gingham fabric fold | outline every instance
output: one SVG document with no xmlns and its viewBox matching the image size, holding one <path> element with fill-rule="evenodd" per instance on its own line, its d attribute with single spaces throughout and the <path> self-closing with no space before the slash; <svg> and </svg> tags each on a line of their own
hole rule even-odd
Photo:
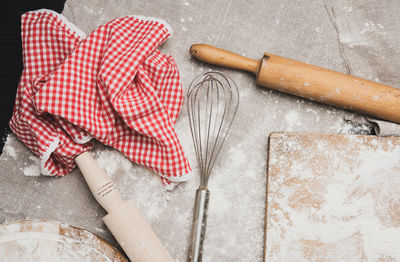
<svg viewBox="0 0 400 262">
<path fill-rule="evenodd" d="M 63 16 L 45 10 L 25 13 L 22 17 L 22 31 L 24 68 L 19 87 L 13 116 L 10 125 L 14 132 L 31 150 L 42 158 L 44 172 L 53 175 L 64 175 L 75 167 L 74 158 L 92 147 L 87 141 L 92 137 L 109 146 L 116 148 L 133 161 L 150 168 L 161 175 L 165 184 L 185 180 L 190 169 L 173 127 L 182 105 L 183 97 L 179 74 L 173 57 L 161 54 L 158 48 L 170 35 L 168 28 L 162 21 L 130 16 L 113 20 L 95 30 L 85 39 L 79 31 L 71 29 Z"/>
</svg>

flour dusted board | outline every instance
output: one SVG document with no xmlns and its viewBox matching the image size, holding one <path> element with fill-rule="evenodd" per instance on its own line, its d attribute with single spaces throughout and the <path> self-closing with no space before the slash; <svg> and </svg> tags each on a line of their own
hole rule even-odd
<svg viewBox="0 0 400 262">
<path fill-rule="evenodd" d="M 270 135 L 268 170 L 266 230 L 265 245 L 265 262 L 286 261 L 351 262 L 355 261 L 384 262 L 400 261 L 400 137 L 379 138 L 372 136 L 328 135 L 285 133 L 274 133 Z"/>
</svg>

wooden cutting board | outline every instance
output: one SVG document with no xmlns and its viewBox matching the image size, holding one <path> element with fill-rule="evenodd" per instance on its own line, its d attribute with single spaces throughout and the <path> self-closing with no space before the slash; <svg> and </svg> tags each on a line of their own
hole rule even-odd
<svg viewBox="0 0 400 262">
<path fill-rule="evenodd" d="M 400 261 L 400 137 L 387 137 L 339 135 L 282 133 L 274 133 L 270 135 L 268 168 L 265 248 L 265 261 L 300 261 L 337 262 L 368 261 L 387 262 Z"/>
<path fill-rule="evenodd" d="M 24 220 L 0 225 L 0 262 L 45 262 L 53 262 L 64 261 L 79 262 L 83 261 L 88 262 L 128 262 L 128 260 L 115 248 L 103 239 L 88 231 L 77 227 L 53 221 L 45 220 Z"/>
</svg>

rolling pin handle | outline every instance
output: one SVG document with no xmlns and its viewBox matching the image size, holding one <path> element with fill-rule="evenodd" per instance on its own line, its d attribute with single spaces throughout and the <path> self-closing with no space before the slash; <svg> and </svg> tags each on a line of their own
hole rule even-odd
<svg viewBox="0 0 400 262">
<path fill-rule="evenodd" d="M 251 59 L 219 48 L 212 46 L 204 44 L 195 44 L 190 47 L 190 54 L 197 59 L 203 62 L 230 68 L 234 69 L 243 70 L 257 75 L 259 71 L 262 63 L 258 60 Z"/>
<path fill-rule="evenodd" d="M 104 209 L 109 213 L 115 208 L 123 204 L 121 196 L 119 192 L 109 177 L 97 164 L 89 152 L 84 152 L 75 158 L 75 163 L 76 162 L 90 189 L 92 193 L 95 198 Z"/>
</svg>

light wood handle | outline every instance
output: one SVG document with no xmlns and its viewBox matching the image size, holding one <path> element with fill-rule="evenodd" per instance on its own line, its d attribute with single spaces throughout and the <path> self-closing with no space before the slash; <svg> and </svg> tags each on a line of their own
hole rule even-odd
<svg viewBox="0 0 400 262">
<path fill-rule="evenodd" d="M 213 64 L 251 72 L 256 75 L 258 84 L 264 86 L 277 90 L 327 104 L 344 108 L 375 117 L 395 122 L 400 123 L 400 89 L 381 84 L 371 81 L 330 70 L 271 54 L 266 53 L 261 61 L 252 60 L 225 50 L 207 45 L 199 44 L 191 46 L 190 51 L 192 55 L 201 61 Z"/>
<path fill-rule="evenodd" d="M 248 58 L 216 47 L 204 44 L 195 44 L 191 46 L 190 51 L 191 55 L 201 61 L 207 63 L 222 66 L 240 70 L 248 71 L 248 72 L 256 74 L 259 69 L 260 65 L 260 61 Z"/>
<path fill-rule="evenodd" d="M 174 262 L 164 247 L 143 216 L 132 201 L 123 202 L 119 192 L 108 176 L 97 164 L 91 155 L 87 151 L 78 156 L 75 160 L 83 175 L 91 191 L 96 199 L 100 204 L 108 213 L 103 219 L 106 224 L 131 261 L 140 262 L 157 262 L 161 261 L 170 262 Z"/>
<path fill-rule="evenodd" d="M 90 189 L 92 193 L 101 206 L 109 213 L 115 208 L 123 204 L 121 196 L 119 192 L 107 174 L 98 166 L 96 162 L 93 158 L 88 152 L 85 152 L 75 158 L 75 162 L 76 162 Z"/>
</svg>

